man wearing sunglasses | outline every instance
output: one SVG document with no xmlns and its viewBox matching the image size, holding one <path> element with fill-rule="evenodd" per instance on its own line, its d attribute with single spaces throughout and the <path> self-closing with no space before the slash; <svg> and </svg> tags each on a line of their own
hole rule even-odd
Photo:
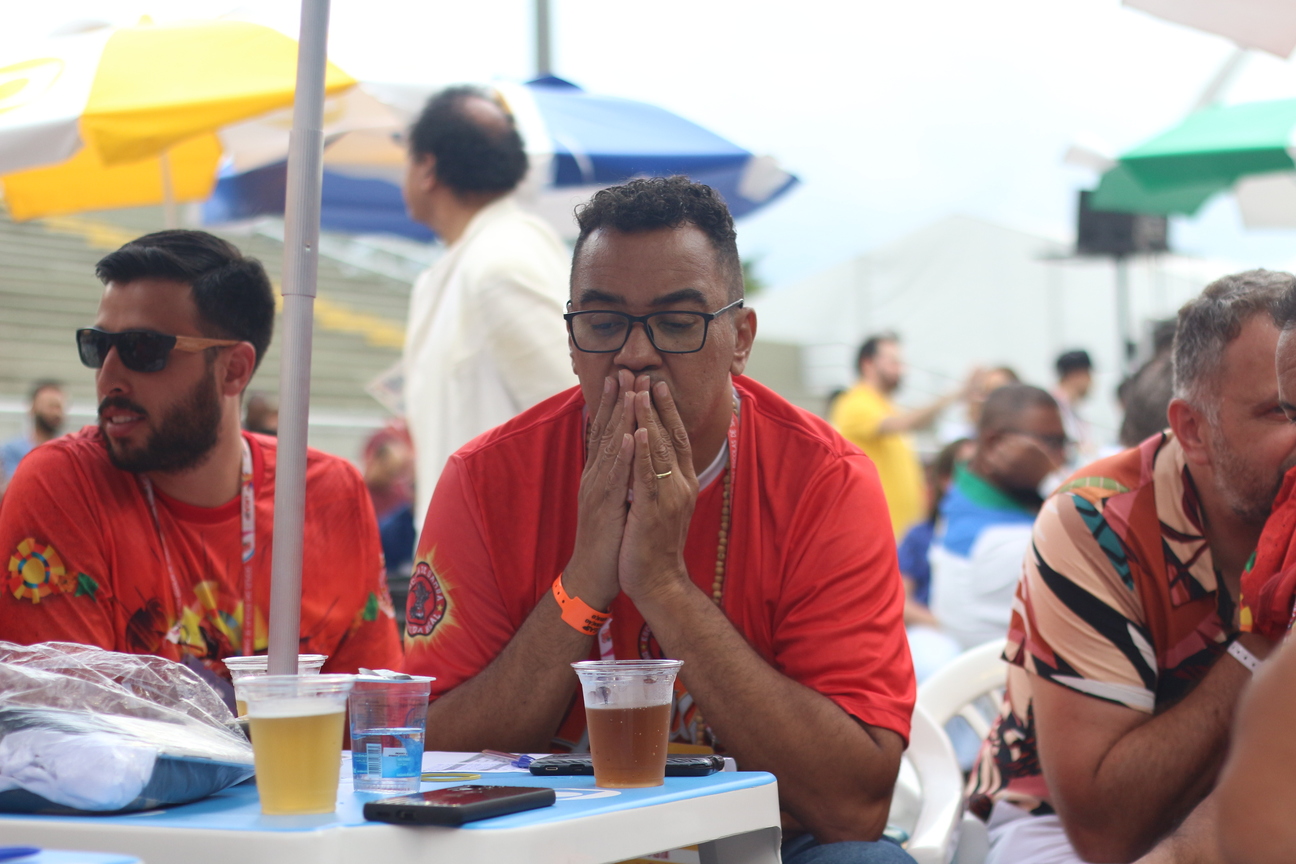
<svg viewBox="0 0 1296 864">
<path fill-rule="evenodd" d="M 956 466 L 950 490 L 942 500 L 936 533 L 929 551 L 931 570 L 931 608 L 944 630 L 965 650 L 1005 635 L 1023 557 L 1029 545 L 1032 525 L 1043 501 L 1037 489 L 1044 478 L 1064 464 L 1069 443 L 1058 405 L 1052 396 L 1038 387 L 1010 383 L 991 392 L 981 408 L 975 450 L 968 463 Z"/>
<path fill-rule="evenodd" d="M 571 359 L 581 385 L 551 398 L 457 451 L 441 476 L 420 538 L 407 613 L 407 670 L 437 674 L 429 721 L 430 748 L 538 750 L 582 748 L 587 738 L 570 662 L 591 658 L 673 657 L 685 660 L 670 729 L 676 742 L 720 747 L 744 767 L 776 773 L 787 824 L 783 861 L 813 860 L 830 847 L 845 861 L 910 861 L 896 844 L 880 841 L 916 690 L 902 625 L 903 596 L 886 502 L 871 462 L 823 422 L 742 375 L 756 330 L 756 315 L 742 304 L 742 279 L 732 218 L 714 191 L 679 177 L 636 181 L 600 192 L 579 214 L 581 234 L 574 251 L 568 324 Z"/>
<path fill-rule="evenodd" d="M 0 592 L 0 639 L 23 643 L 57 640 L 94 644 L 115 651 L 156 654 L 186 663 L 219 686 L 225 675 L 223 657 L 265 651 L 276 456 L 276 439 L 240 430 L 240 399 L 270 342 L 274 316 L 273 289 L 263 267 L 221 239 L 197 231 L 166 231 L 135 239 L 99 262 L 96 272 L 105 287 L 94 324 L 75 333 L 82 363 L 95 370 L 99 423 L 37 449 L 21 464 L 0 509 L 0 548 L 9 558 L 7 589 Z M 401 657 L 386 589 L 376 523 L 359 473 L 344 460 L 310 450 L 307 470 L 302 652 L 330 654 L 325 671 L 394 667 Z"/>
</svg>

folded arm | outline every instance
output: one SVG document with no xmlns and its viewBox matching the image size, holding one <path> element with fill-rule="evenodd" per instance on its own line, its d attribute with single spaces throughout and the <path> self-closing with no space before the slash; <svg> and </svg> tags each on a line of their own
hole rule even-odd
<svg viewBox="0 0 1296 864">
<path fill-rule="evenodd" d="M 1155 716 L 1088 695 L 1033 675 L 1031 680 L 1040 760 L 1054 805 L 1077 852 L 1088 861 L 1131 861 L 1147 851 L 1191 812 L 1212 789 L 1223 761 L 1234 711 L 1240 691 L 1250 678 L 1248 669 L 1224 654 L 1186 698 Z M 1248 648 L 1261 656 L 1267 650 L 1261 638 L 1245 634 Z"/>
<path fill-rule="evenodd" d="M 1296 650 L 1289 642 L 1258 674 L 1241 705 L 1229 760 L 1214 797 L 1219 800 L 1218 836 L 1229 861 L 1239 864 L 1263 864 L 1291 861 L 1296 844 L 1296 824 L 1291 817 L 1296 808 L 1296 739 L 1292 736 L 1292 719 L 1296 714 Z"/>
<path fill-rule="evenodd" d="M 680 587 L 636 602 L 667 656 L 685 660 L 680 677 L 720 741 L 744 770 L 766 770 L 778 776 L 781 805 L 823 843 L 850 840 L 876 840 L 884 828 L 892 789 L 904 743 L 896 732 L 859 723 L 828 698 L 784 676 L 759 657 L 713 602 L 695 586 L 679 583 Z"/>
</svg>

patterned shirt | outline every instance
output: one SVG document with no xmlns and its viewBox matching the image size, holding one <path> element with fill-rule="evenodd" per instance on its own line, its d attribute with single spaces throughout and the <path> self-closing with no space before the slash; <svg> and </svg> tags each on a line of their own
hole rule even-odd
<svg viewBox="0 0 1296 864">
<path fill-rule="evenodd" d="M 1052 812 L 1037 749 L 1030 673 L 1087 695 L 1152 715 L 1179 700 L 1201 680 L 1232 637 L 1233 606 L 1227 591 L 1217 591 L 1218 579 L 1204 532 L 1199 498 L 1178 443 L 1168 431 L 1149 438 L 1139 446 L 1084 467 L 1047 501 L 1037 520 L 1015 599 L 1004 657 L 1010 664 L 1004 704 L 973 771 L 971 809 L 985 819 L 995 800 L 1005 800 L 1039 815 Z"/>
<path fill-rule="evenodd" d="M 252 455 L 256 535 L 250 610 L 242 560 L 240 498 L 211 509 L 183 503 L 156 489 L 157 523 L 136 475 L 113 467 L 100 429 L 90 426 L 34 449 L 21 465 L 0 506 L 0 557 L 7 564 L 5 590 L 0 590 L 0 640 L 23 644 L 51 641 L 77 642 L 123 653 L 153 654 L 187 664 L 215 686 L 228 675 L 223 658 L 244 653 L 244 622 L 250 625 L 254 653 L 267 649 L 277 451 L 276 438 L 245 433 Z M 342 458 L 307 450 L 300 651 L 330 655 L 323 672 L 353 673 L 360 668 L 398 668 L 402 659 L 372 507 L 359 472 Z"/>
</svg>

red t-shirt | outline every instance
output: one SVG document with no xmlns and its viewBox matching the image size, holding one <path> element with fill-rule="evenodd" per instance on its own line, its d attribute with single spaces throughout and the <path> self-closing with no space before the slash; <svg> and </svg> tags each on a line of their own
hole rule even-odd
<svg viewBox="0 0 1296 864">
<path fill-rule="evenodd" d="M 916 687 L 903 626 L 903 598 L 888 510 L 872 462 L 825 423 L 748 378 L 734 380 L 741 404 L 723 604 L 724 612 L 762 658 L 776 670 L 826 696 L 862 722 L 908 735 Z M 578 387 L 545 401 L 468 444 L 449 459 L 434 494 L 419 543 L 408 603 L 405 670 L 435 676 L 434 699 L 478 673 L 500 653 L 567 563 L 573 551 L 579 483 L 584 461 L 584 404 Z M 695 583 L 710 595 L 715 566 L 724 480 L 719 476 L 700 493 L 685 548 L 685 562 Z M 630 600 L 621 594 L 612 605 L 611 635 L 616 658 L 662 655 Z M 680 699 L 674 723 L 675 740 L 694 740 L 686 699 Z M 583 732 L 584 712 L 576 709 L 564 722 L 559 739 L 575 743 Z"/>
<path fill-rule="evenodd" d="M 159 536 L 138 476 L 111 466 L 100 429 L 88 427 L 34 449 L 19 467 L 0 507 L 0 550 L 9 554 L 5 590 L 0 591 L 0 639 L 23 644 L 55 640 L 89 644 L 120 652 L 159 655 L 175 661 L 193 657 L 216 674 L 226 675 L 221 658 L 242 654 L 244 580 L 239 496 L 219 507 L 205 508 L 178 502 L 155 490 L 158 518 L 174 568 L 183 607 L 179 611 Z M 354 672 L 359 668 L 397 668 L 402 660 L 372 506 L 359 472 L 343 459 L 308 450 L 300 651 L 329 655 L 325 672 Z M 256 507 L 256 541 L 253 582 L 255 651 L 266 651 L 275 486 L 276 439 L 245 433 L 251 449 Z M 178 638 L 166 638 L 178 620 Z"/>
<path fill-rule="evenodd" d="M 1287 472 L 1255 550 L 1242 576 L 1239 603 L 1239 615 L 1242 631 L 1257 632 L 1274 641 L 1283 639 L 1292 627 L 1296 602 L 1296 467 Z"/>
</svg>

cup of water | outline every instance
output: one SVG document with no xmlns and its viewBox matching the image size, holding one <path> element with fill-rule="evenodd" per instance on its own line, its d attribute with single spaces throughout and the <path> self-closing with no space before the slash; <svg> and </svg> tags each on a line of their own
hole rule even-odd
<svg viewBox="0 0 1296 864">
<path fill-rule="evenodd" d="M 406 794 L 419 791 L 427 708 L 432 678 L 405 675 L 384 671 L 357 677 L 349 698 L 349 705 L 354 787 L 356 791 Z"/>
</svg>

